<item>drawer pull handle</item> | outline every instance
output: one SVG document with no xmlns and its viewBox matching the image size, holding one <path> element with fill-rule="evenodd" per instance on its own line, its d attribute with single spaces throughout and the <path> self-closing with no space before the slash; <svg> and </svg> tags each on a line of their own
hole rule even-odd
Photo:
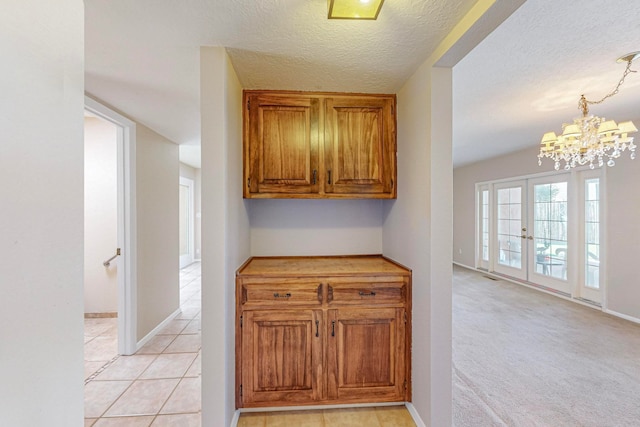
<svg viewBox="0 0 640 427">
<path fill-rule="evenodd" d="M 315 336 L 318 337 L 319 337 L 319 320 L 316 320 L 315 322 L 316 328 L 316 332 Z"/>
<path fill-rule="evenodd" d="M 290 298 L 292 296 L 291 293 L 282 294 L 278 293 L 275 293 L 273 294 L 274 298 Z"/>
<path fill-rule="evenodd" d="M 368 292 L 359 291 L 359 295 L 365 297 L 371 296 L 375 296 L 376 294 L 377 293 L 373 292 L 374 291 L 366 293 Z"/>
<path fill-rule="evenodd" d="M 334 337 L 335 337 L 335 321 L 332 321 L 332 327 L 331 336 Z"/>
</svg>

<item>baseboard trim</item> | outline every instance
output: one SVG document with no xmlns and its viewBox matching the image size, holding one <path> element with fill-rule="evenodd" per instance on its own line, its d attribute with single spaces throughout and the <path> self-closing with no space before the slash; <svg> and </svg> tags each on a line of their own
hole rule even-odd
<svg viewBox="0 0 640 427">
<path fill-rule="evenodd" d="M 621 318 L 628 321 L 635 323 L 640 324 L 640 318 L 638 318 L 620 313 L 609 309 L 603 309 L 603 312 L 610 315 Z"/>
<path fill-rule="evenodd" d="M 468 265 L 457 262 L 454 261 L 453 264 L 463 268 L 479 271 L 484 271 L 486 270 L 482 270 L 475 267 L 469 266 Z"/>
<path fill-rule="evenodd" d="M 241 413 L 262 412 L 271 412 L 294 411 L 310 410 L 329 409 L 340 409 L 349 408 L 370 407 L 393 406 L 405 406 L 416 423 L 417 427 L 427 427 L 420 418 L 416 410 L 410 402 L 386 402 L 382 403 L 345 404 L 321 405 L 294 406 L 274 407 L 244 408 L 236 410 L 230 424 L 230 427 L 237 427 Z"/>
<path fill-rule="evenodd" d="M 84 313 L 84 317 L 85 319 L 94 318 L 117 318 L 119 313 L 115 312 L 102 312 L 100 313 Z"/>
<path fill-rule="evenodd" d="M 611 310 L 590 302 L 583 301 L 579 298 L 574 298 L 570 296 L 566 296 L 561 293 L 547 290 L 543 287 L 512 279 L 507 276 L 496 274 L 480 269 L 455 262 L 452 263 L 455 265 L 499 279 L 503 280 L 548 294 L 577 304 L 597 310 L 610 315 L 616 317 L 635 323 L 640 324 L 640 318 L 638 318 Z"/>
<path fill-rule="evenodd" d="M 426 425 L 411 402 L 405 402 L 405 405 L 407 409 L 412 417 L 417 427 L 426 427 Z"/>
<path fill-rule="evenodd" d="M 241 411 L 238 409 L 236 410 L 235 411 L 233 417 L 230 424 L 230 427 L 237 427 L 238 422 Z"/>
<path fill-rule="evenodd" d="M 144 345 L 157 335 L 159 331 L 163 329 L 170 322 L 181 313 L 181 309 L 178 309 L 175 311 L 166 318 L 136 344 L 136 351 L 140 350 Z"/>
</svg>

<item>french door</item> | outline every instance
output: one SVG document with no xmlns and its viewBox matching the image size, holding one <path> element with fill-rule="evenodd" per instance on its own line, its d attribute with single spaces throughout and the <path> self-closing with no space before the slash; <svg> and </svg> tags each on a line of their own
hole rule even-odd
<svg viewBox="0 0 640 427">
<path fill-rule="evenodd" d="M 568 294 L 572 291 L 568 280 L 569 270 L 569 255 L 568 196 L 569 174 L 561 175 L 528 180 L 528 212 L 529 224 L 527 236 L 527 241 L 529 245 L 528 272 L 528 281 Z"/>
<path fill-rule="evenodd" d="M 477 267 L 560 292 L 566 295 L 597 303 L 601 303 L 601 262 L 604 253 L 601 243 L 601 214 L 600 171 L 575 172 L 556 175 L 479 184 L 477 188 Z"/>
<path fill-rule="evenodd" d="M 494 271 L 523 280 L 527 280 L 527 251 L 528 247 L 526 243 L 526 209 L 522 208 L 526 200 L 526 180 L 495 184 L 494 189 L 495 212 L 494 243 Z"/>
</svg>

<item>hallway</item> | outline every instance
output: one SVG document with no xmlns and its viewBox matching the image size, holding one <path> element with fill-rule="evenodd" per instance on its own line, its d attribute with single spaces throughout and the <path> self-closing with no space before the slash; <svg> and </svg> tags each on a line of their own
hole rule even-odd
<svg viewBox="0 0 640 427">
<path fill-rule="evenodd" d="M 117 319 L 85 319 L 85 427 L 165 427 L 169 426 L 200 427 L 201 393 L 200 368 L 201 352 L 200 316 L 201 308 L 201 262 L 196 262 L 180 270 L 180 289 L 181 313 L 133 356 L 117 356 Z"/>
</svg>

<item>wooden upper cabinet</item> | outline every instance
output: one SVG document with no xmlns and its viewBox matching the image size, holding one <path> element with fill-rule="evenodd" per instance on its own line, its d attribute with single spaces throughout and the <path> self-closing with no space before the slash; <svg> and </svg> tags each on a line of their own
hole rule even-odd
<svg viewBox="0 0 640 427">
<path fill-rule="evenodd" d="M 325 192 L 339 194 L 356 194 L 379 195 L 386 198 L 396 197 L 395 186 L 395 159 L 396 149 L 395 138 L 394 97 L 346 97 L 326 98 L 325 103 L 324 154 L 327 179 L 325 183 Z"/>
<path fill-rule="evenodd" d="M 308 96 L 279 96 L 275 94 L 254 94 L 245 92 L 245 103 L 249 115 L 245 118 L 245 140 L 249 141 L 245 146 L 245 197 L 253 197 L 257 195 L 274 193 L 283 194 L 303 194 L 318 193 L 318 140 L 319 100 Z"/>
<path fill-rule="evenodd" d="M 356 95 L 331 93 L 262 91 L 244 91 L 244 189 L 243 194 L 245 198 L 396 198 L 396 142 L 395 95 Z"/>
</svg>

